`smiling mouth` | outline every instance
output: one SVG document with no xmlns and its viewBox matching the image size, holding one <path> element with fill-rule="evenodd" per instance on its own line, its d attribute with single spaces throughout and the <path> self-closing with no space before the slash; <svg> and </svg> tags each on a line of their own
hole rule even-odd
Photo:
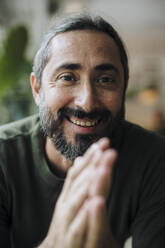
<svg viewBox="0 0 165 248">
<path fill-rule="evenodd" d="M 101 120 L 95 120 L 91 121 L 87 120 L 89 121 L 84 121 L 71 118 L 68 118 L 68 120 L 74 124 L 75 124 L 82 127 L 87 127 L 85 128 L 89 127 L 93 127 L 97 125 L 100 121 Z"/>
</svg>

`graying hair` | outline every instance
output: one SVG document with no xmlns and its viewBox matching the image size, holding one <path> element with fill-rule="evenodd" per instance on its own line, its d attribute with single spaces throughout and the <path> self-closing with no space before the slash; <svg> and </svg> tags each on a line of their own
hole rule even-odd
<svg viewBox="0 0 165 248">
<path fill-rule="evenodd" d="M 57 21 L 54 26 L 48 33 L 45 37 L 42 43 L 40 48 L 37 53 L 34 59 L 33 71 L 40 86 L 41 88 L 41 83 L 42 73 L 51 56 L 51 42 L 52 40 L 56 35 L 70 31 L 79 30 L 94 30 L 108 34 L 115 42 L 119 50 L 120 54 L 121 62 L 123 66 L 124 71 L 124 75 L 125 89 L 126 89 L 129 76 L 128 58 L 127 55 L 123 42 L 120 37 L 116 30 L 112 27 L 112 25 L 107 22 L 101 17 L 99 16 L 93 17 L 89 15 L 85 14 L 80 14 L 82 15 L 77 15 L 73 17 L 68 17 Z"/>
</svg>

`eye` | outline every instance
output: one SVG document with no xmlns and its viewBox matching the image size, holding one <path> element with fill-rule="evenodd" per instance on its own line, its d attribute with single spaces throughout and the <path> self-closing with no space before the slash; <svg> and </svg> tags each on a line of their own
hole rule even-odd
<svg viewBox="0 0 165 248">
<path fill-rule="evenodd" d="M 75 79 L 74 75 L 70 74 L 63 74 L 59 76 L 59 79 L 65 81 L 76 81 L 76 77 Z"/>
<path fill-rule="evenodd" d="M 98 79 L 97 80 L 98 83 L 114 83 L 115 81 L 116 80 L 112 77 L 108 76 L 105 76 L 101 77 Z"/>
</svg>

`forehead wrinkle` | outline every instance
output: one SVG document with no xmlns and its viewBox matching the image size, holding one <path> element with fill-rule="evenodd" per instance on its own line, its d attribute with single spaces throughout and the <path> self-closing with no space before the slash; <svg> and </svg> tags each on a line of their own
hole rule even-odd
<svg viewBox="0 0 165 248">
<path fill-rule="evenodd" d="M 112 38 L 104 34 L 103 35 L 108 38 L 108 39 L 105 40 L 105 45 L 103 41 L 103 43 L 99 44 L 99 40 L 101 41 L 102 39 L 96 40 L 96 47 L 92 42 L 92 44 L 90 39 L 91 35 L 91 31 L 87 32 L 81 31 L 73 31 L 75 32 L 70 32 L 59 34 L 52 39 L 50 49 L 49 63 L 51 59 L 52 61 L 50 66 L 55 68 L 53 69 L 55 69 L 59 66 L 55 63 L 59 62 L 57 58 L 62 55 L 63 57 L 63 63 L 70 64 L 80 64 L 82 68 L 80 69 L 89 69 L 92 65 L 93 69 L 97 66 L 97 62 L 100 64 L 112 63 L 116 67 L 121 66 L 117 63 L 119 62 L 121 64 L 120 54 L 119 53 L 118 48 Z M 83 50 L 78 43 L 84 41 L 84 39 L 89 37 L 89 43 L 86 39 L 84 43 Z M 78 60 L 74 57 L 75 55 L 74 53 L 75 49 L 77 49 L 76 53 L 80 60 Z M 116 54 L 118 55 L 119 61 L 116 62 Z M 91 44 L 92 46 L 92 50 L 90 53 L 89 51 L 91 47 Z M 67 56 L 71 60 L 66 60 Z M 102 61 L 99 61 L 102 56 Z M 94 34 L 98 34 L 97 32 L 94 32 Z M 88 64 L 86 59 L 86 58 L 88 58 Z M 74 48 L 74 47 L 78 47 L 79 45 L 79 48 Z M 95 60 L 93 60 L 93 57 L 95 57 Z M 103 34 L 98 33 L 101 35 Z M 73 36 L 70 35 L 72 34 Z M 74 35 L 77 34 L 76 36 Z M 72 55 L 73 52 L 73 56 Z"/>
</svg>

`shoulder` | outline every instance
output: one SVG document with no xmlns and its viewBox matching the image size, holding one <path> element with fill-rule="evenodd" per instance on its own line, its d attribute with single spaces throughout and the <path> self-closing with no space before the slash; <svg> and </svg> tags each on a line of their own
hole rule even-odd
<svg viewBox="0 0 165 248">
<path fill-rule="evenodd" d="M 154 149 L 158 152 L 158 151 L 163 152 L 165 151 L 165 138 L 164 136 L 152 131 L 144 129 L 144 128 L 138 125 L 125 121 L 124 124 L 124 142 L 126 146 L 131 146 L 132 144 L 132 149 L 134 148 L 140 150 L 142 150 L 150 152 Z"/>
<path fill-rule="evenodd" d="M 114 204 L 111 217 L 114 224 L 116 220 L 115 216 L 122 216 L 118 222 L 123 231 L 124 237 L 127 230 L 134 235 L 135 231 L 139 229 L 141 233 L 148 233 L 144 236 L 149 235 L 150 226 L 149 229 L 147 223 L 153 224 L 152 229 L 154 232 L 156 215 L 158 219 L 163 219 L 164 211 L 165 195 L 164 191 L 165 185 L 165 138 L 162 136 L 154 132 L 146 130 L 138 125 L 125 121 L 123 124 L 123 134 L 117 162 L 114 168 L 114 174 L 112 188 L 112 197 L 111 204 Z"/>
<path fill-rule="evenodd" d="M 26 159 L 28 159 L 28 153 L 32 152 L 32 150 L 35 146 L 35 142 L 38 142 L 40 132 L 39 131 L 39 119 L 38 115 L 33 115 L 35 116 L 28 117 L 21 120 L 4 125 L 3 124 L 0 128 L 0 167 L 1 165 L 5 166 L 7 164 L 15 163 L 17 164 L 21 157 L 22 156 L 26 154 Z"/>
<path fill-rule="evenodd" d="M 137 125 L 128 122 L 124 122 L 123 133 L 123 137 L 119 153 L 117 164 L 115 168 L 116 184 L 120 183 L 120 191 L 124 190 L 124 188 L 130 192 L 132 198 L 136 202 L 140 201 L 139 200 L 138 196 L 142 195 L 142 192 L 148 196 L 154 192 L 160 192 L 165 186 L 165 138 L 157 133 L 147 130 Z M 165 194 L 163 197 L 165 198 Z"/>
<path fill-rule="evenodd" d="M 19 136 L 25 136 L 34 132 L 39 128 L 39 117 L 38 115 L 34 115 L 17 121 L 0 126 L 0 140 L 1 142 L 7 140 L 14 139 Z"/>
<path fill-rule="evenodd" d="M 119 157 L 118 161 L 120 165 L 119 167 L 122 175 L 126 174 L 134 174 L 135 176 L 134 178 L 142 177 L 148 173 L 155 174 L 161 171 L 165 177 L 165 137 L 160 135 L 156 133 L 145 129 L 137 125 L 125 121 L 123 129 L 123 136 L 121 145 L 119 153 Z"/>
</svg>

